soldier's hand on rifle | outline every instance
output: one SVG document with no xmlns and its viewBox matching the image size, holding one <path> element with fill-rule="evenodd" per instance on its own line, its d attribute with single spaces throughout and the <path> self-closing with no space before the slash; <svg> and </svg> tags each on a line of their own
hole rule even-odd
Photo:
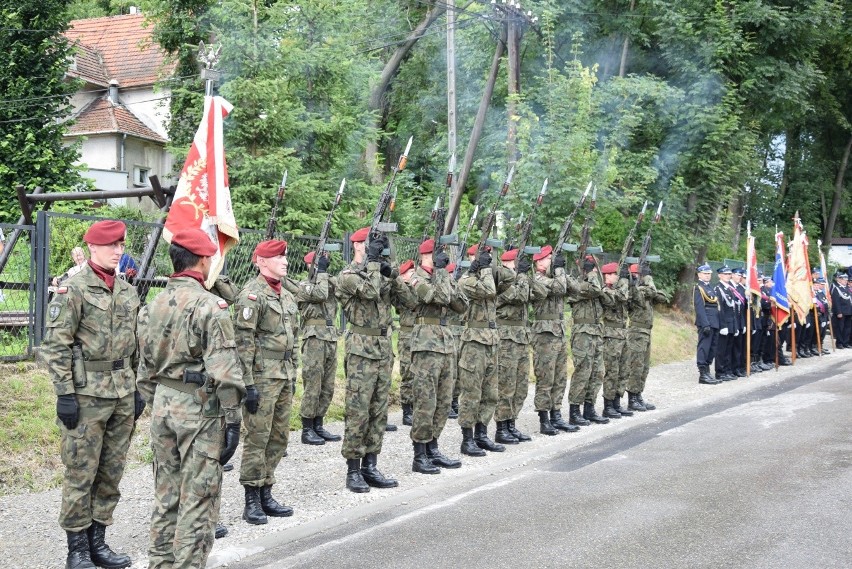
<svg viewBox="0 0 852 569">
<path fill-rule="evenodd" d="M 219 461 L 221 465 L 228 463 L 234 455 L 239 443 L 241 422 L 236 422 L 234 423 L 229 423 L 225 425 L 224 439 L 224 447 L 221 453 Z"/>
<path fill-rule="evenodd" d="M 330 264 L 330 258 L 326 255 L 322 255 L 317 262 L 317 273 L 326 273 L 328 268 Z"/>
<path fill-rule="evenodd" d="M 561 253 L 559 253 L 553 258 L 553 262 L 552 264 L 554 268 L 564 268 L 566 264 L 565 256 Z"/>
<path fill-rule="evenodd" d="M 588 273 L 594 269 L 596 265 L 594 258 L 590 254 L 584 258 L 582 265 L 583 273 Z"/>
<path fill-rule="evenodd" d="M 79 419 L 79 406 L 75 394 L 74 393 L 57 396 L 57 416 L 68 430 L 76 429 Z"/>
<path fill-rule="evenodd" d="M 630 277 L 630 274 L 629 267 L 625 262 L 621 267 L 619 274 L 620 279 L 621 278 L 628 279 L 629 281 Z"/>
<path fill-rule="evenodd" d="M 479 254 L 476 260 L 478 261 L 480 268 L 484 268 L 490 266 L 492 262 L 492 257 L 488 248 L 484 248 Z"/>
<path fill-rule="evenodd" d="M 433 262 L 434 268 L 439 269 L 445 269 L 449 264 L 449 257 L 446 252 L 440 251 L 435 254 Z"/>
<path fill-rule="evenodd" d="M 142 414 L 146 406 L 145 402 L 138 391 L 134 391 L 134 421 L 137 421 Z"/>
<path fill-rule="evenodd" d="M 525 256 L 518 262 L 517 269 L 518 274 L 523 274 L 529 272 L 531 268 L 531 262 L 529 257 Z"/>
<path fill-rule="evenodd" d="M 385 260 L 381 260 L 380 271 L 381 275 L 387 278 L 391 278 L 393 274 L 393 267 L 389 262 Z"/>
<path fill-rule="evenodd" d="M 651 269 L 649 261 L 645 261 L 641 264 L 640 269 L 640 275 L 644 277 L 644 276 L 648 276 L 651 275 Z"/>
<path fill-rule="evenodd" d="M 384 241 L 380 236 L 376 236 L 372 238 L 367 248 L 367 258 L 368 262 L 378 262 L 381 258 L 382 253 L 385 247 Z"/>
<path fill-rule="evenodd" d="M 247 411 L 251 414 L 256 414 L 258 410 L 259 406 L 259 393 L 254 385 L 249 385 L 251 386 L 246 386 L 246 393 L 245 406 Z"/>
</svg>

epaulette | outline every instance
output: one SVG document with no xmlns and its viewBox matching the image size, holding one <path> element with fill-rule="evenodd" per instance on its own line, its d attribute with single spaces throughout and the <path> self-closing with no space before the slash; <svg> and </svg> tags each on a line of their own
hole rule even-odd
<svg viewBox="0 0 852 569">
<path fill-rule="evenodd" d="M 68 287 L 66 286 L 60 286 L 62 287 L 58 287 L 55 292 L 58 294 L 66 294 L 68 291 Z"/>
<path fill-rule="evenodd" d="M 224 300 L 218 300 L 217 303 L 219 307 L 223 309 L 227 309 L 228 307 L 228 303 Z"/>
<path fill-rule="evenodd" d="M 257 295 L 253 293 L 249 293 L 248 295 L 247 293 L 247 298 L 252 301 L 256 301 L 258 297 L 257 296 Z"/>
</svg>

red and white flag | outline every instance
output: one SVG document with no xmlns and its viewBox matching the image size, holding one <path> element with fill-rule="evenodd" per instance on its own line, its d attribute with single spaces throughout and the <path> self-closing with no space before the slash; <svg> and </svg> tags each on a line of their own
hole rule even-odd
<svg viewBox="0 0 852 569">
<path fill-rule="evenodd" d="M 221 97 L 205 96 L 203 117 L 195 136 L 181 173 L 172 205 L 166 219 L 163 234 L 164 239 L 170 243 L 175 232 L 187 228 L 200 228 L 208 234 L 219 250 L 213 256 L 211 268 L 206 284 L 210 288 L 223 267 L 225 254 L 239 242 L 239 234 L 231 201 L 223 139 L 223 120 L 232 110 L 233 106 Z"/>
<path fill-rule="evenodd" d="M 759 296 L 761 295 L 761 284 L 758 279 L 757 262 L 756 258 L 755 239 L 750 232 L 750 222 L 749 224 L 747 250 L 747 267 L 746 288 L 749 292 Z"/>
</svg>

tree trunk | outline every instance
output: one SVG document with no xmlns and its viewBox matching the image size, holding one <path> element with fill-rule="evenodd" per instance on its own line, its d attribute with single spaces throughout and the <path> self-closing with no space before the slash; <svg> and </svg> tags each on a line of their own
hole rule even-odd
<svg viewBox="0 0 852 569">
<path fill-rule="evenodd" d="M 789 189 L 791 165 L 794 157 L 794 148 L 798 146 L 798 140 L 799 132 L 798 127 L 787 131 L 785 135 L 785 150 L 784 163 L 781 183 L 779 188 L 778 205 L 782 205 Z"/>
<path fill-rule="evenodd" d="M 620 65 L 619 68 L 619 77 L 623 78 L 625 76 L 629 45 L 629 35 L 625 32 L 625 37 L 623 42 Z M 629 9 L 632 14 L 635 6 L 635 0 L 631 0 Z"/>
<path fill-rule="evenodd" d="M 852 149 L 852 134 L 845 147 L 835 181 L 834 194 L 830 211 L 823 234 L 823 238 L 830 247 L 837 217 L 842 205 L 842 200 L 845 177 L 845 173 L 848 167 L 849 160 Z"/>
<path fill-rule="evenodd" d="M 731 218 L 732 240 L 731 247 L 733 252 L 736 253 L 738 249 L 742 231 L 742 219 L 744 215 L 744 199 L 741 192 L 737 192 L 732 196 L 730 208 Z"/>
</svg>

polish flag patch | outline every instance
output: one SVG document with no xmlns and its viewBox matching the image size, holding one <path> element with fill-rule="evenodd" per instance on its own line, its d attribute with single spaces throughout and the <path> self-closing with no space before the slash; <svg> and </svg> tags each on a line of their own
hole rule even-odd
<svg viewBox="0 0 852 569">
<path fill-rule="evenodd" d="M 256 301 L 257 299 L 257 295 L 252 293 L 250 293 L 246 296 L 249 300 Z"/>
<path fill-rule="evenodd" d="M 216 303 L 218 303 L 219 307 L 223 309 L 227 309 L 228 307 L 228 303 L 224 300 L 220 300 Z"/>
<path fill-rule="evenodd" d="M 63 286 L 56 289 L 56 293 L 61 294 L 66 294 L 68 290 L 69 289 L 65 286 Z"/>
</svg>

